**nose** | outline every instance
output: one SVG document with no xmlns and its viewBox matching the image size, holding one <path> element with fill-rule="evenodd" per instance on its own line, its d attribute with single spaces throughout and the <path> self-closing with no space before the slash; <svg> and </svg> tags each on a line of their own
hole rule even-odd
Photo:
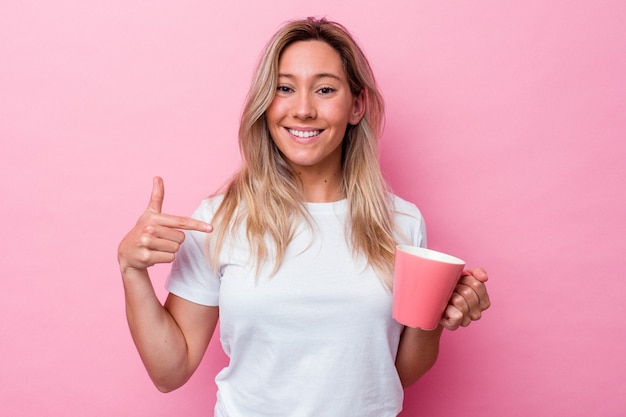
<svg viewBox="0 0 626 417">
<path fill-rule="evenodd" d="M 312 97 L 307 92 L 303 92 L 295 95 L 294 100 L 292 111 L 292 117 L 303 120 L 316 118 L 316 111 L 314 101 Z"/>
</svg>

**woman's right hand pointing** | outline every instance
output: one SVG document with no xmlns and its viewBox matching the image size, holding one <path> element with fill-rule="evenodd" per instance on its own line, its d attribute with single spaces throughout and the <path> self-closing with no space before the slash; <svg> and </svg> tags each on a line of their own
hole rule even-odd
<svg viewBox="0 0 626 417">
<path fill-rule="evenodd" d="M 155 177 L 153 181 L 153 189 L 147 209 L 139 218 L 137 223 L 123 239 L 118 248 L 118 260 L 122 273 L 132 270 L 144 270 L 158 263 L 168 263 L 173 261 L 185 237 L 183 230 L 193 230 L 203 232 L 210 232 L 214 229 L 210 224 L 188 217 L 183 217 L 161 213 L 164 196 L 164 187 L 163 180 L 159 177 Z"/>
</svg>

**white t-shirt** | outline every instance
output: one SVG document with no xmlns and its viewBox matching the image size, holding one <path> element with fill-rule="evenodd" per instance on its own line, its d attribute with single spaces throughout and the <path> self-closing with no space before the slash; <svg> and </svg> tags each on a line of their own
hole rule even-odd
<svg viewBox="0 0 626 417">
<path fill-rule="evenodd" d="M 268 277 L 274 265 L 270 259 L 257 276 L 245 232 L 227 241 L 220 255 L 217 274 L 213 273 L 205 257 L 205 233 L 189 231 L 173 265 L 166 287 L 172 293 L 196 303 L 219 307 L 221 343 L 231 362 L 215 377 L 218 389 L 215 417 L 395 417 L 402 409 L 403 391 L 395 366 L 395 360 L 402 326 L 391 317 L 391 294 L 363 257 L 354 257 L 344 234 L 347 207 L 346 200 L 330 203 L 306 203 L 313 221 L 314 233 L 303 221 L 287 249 L 284 260 L 276 274 Z M 426 244 L 424 221 L 419 211 L 413 204 L 394 196 L 394 221 L 402 236 L 398 236 L 399 242 L 422 246 Z M 202 202 L 192 217 L 210 222 L 222 198 L 216 197 Z"/>
</svg>

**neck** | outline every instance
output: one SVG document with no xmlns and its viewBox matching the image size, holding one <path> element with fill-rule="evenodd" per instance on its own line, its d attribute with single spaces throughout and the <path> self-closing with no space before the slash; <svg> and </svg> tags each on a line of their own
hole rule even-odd
<svg viewBox="0 0 626 417">
<path fill-rule="evenodd" d="M 320 173 L 308 172 L 300 169 L 296 171 L 299 177 L 301 188 L 306 202 L 331 202 L 340 200 L 346 197 L 341 185 L 341 171 L 336 171 L 329 173 Z"/>
</svg>

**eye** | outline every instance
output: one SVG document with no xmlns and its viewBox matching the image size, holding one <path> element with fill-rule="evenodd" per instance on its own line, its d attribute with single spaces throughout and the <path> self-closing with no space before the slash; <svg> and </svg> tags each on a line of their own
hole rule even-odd
<svg viewBox="0 0 626 417">
<path fill-rule="evenodd" d="M 276 90 L 278 93 L 282 93 L 284 94 L 292 92 L 294 90 L 290 87 L 285 85 L 278 85 L 276 89 Z"/>
<path fill-rule="evenodd" d="M 330 87 L 323 87 L 319 89 L 318 92 L 319 93 L 323 95 L 331 94 L 332 93 L 336 91 L 334 88 Z"/>
</svg>

